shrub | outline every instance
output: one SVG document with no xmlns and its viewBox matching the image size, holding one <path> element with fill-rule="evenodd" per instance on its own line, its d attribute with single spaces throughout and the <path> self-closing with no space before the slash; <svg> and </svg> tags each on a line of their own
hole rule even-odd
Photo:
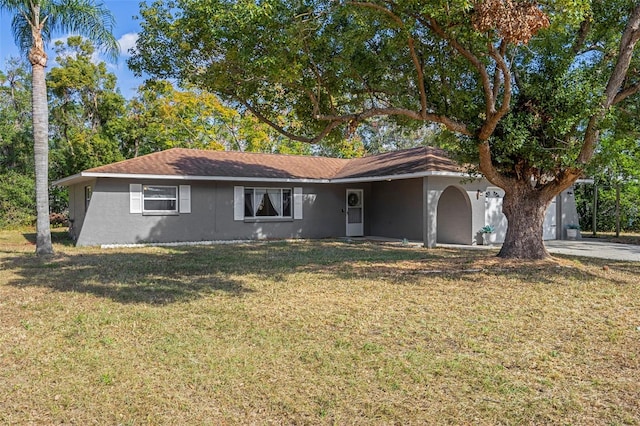
<svg viewBox="0 0 640 426">
<path fill-rule="evenodd" d="M 35 200 L 35 183 L 32 177 L 23 175 L 13 171 L 10 171 L 0 174 L 0 228 L 12 228 L 34 224 L 36 209 Z"/>
</svg>

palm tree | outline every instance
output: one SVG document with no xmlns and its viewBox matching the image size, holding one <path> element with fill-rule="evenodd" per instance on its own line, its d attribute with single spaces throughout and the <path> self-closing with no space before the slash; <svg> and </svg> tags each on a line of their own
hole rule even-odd
<svg viewBox="0 0 640 426">
<path fill-rule="evenodd" d="M 49 221 L 48 164 L 48 110 L 46 76 L 47 55 L 45 49 L 45 43 L 50 41 L 53 32 L 67 32 L 81 35 L 91 40 L 113 59 L 118 58 L 118 44 L 111 31 L 115 23 L 113 15 L 103 4 L 88 0 L 0 0 L 0 9 L 13 14 L 12 29 L 17 45 L 27 55 L 32 67 L 32 111 L 35 166 L 37 220 L 36 225 L 36 255 L 53 254 Z"/>
</svg>

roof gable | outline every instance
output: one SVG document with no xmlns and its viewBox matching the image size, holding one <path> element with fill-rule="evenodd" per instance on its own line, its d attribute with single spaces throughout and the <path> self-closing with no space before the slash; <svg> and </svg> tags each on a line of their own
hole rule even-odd
<svg viewBox="0 0 640 426">
<path fill-rule="evenodd" d="M 449 158 L 444 150 L 438 148 L 428 147 L 419 147 L 410 149 L 389 152 L 352 159 L 344 169 L 334 176 L 334 179 L 393 176 L 418 174 L 428 172 L 449 172 L 460 173 L 464 171 L 458 164 Z"/>
</svg>

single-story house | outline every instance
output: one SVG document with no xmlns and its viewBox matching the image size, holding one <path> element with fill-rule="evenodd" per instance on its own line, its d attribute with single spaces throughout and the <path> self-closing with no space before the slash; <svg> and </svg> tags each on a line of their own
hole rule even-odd
<svg viewBox="0 0 640 426">
<path fill-rule="evenodd" d="M 484 179 L 472 179 L 439 148 L 420 147 L 351 159 L 256 153 L 211 151 L 176 148 L 90 169 L 57 181 L 52 184 L 69 188 L 70 233 L 79 246 L 118 244 L 262 239 L 317 238 L 372 236 L 423 241 L 426 247 L 434 247 L 436 243 L 481 244 L 480 228 L 488 224 L 495 226 L 498 243 L 505 238 L 506 220 L 501 211 L 503 192 Z M 572 189 L 559 195 L 548 211 L 544 231 L 544 239 L 563 239 L 566 225 L 578 222 Z"/>
</svg>

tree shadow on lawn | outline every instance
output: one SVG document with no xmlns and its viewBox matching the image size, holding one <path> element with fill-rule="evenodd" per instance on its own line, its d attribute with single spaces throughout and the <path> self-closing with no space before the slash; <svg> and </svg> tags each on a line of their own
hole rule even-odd
<svg viewBox="0 0 640 426">
<path fill-rule="evenodd" d="M 194 262 L 188 258 L 190 253 L 139 253 L 93 252 L 95 253 L 57 254 L 47 259 L 41 259 L 34 256 L 15 257 L 3 259 L 0 264 L 0 268 L 15 270 L 19 278 L 8 283 L 17 287 L 38 286 L 61 292 L 74 292 L 91 294 L 121 303 L 142 303 L 154 305 L 161 305 L 192 300 L 210 294 L 219 292 L 238 297 L 253 291 L 242 285 L 239 281 L 231 279 L 213 268 L 193 268 L 189 266 Z M 186 268 L 179 265 L 186 264 Z"/>
<path fill-rule="evenodd" d="M 70 247 L 74 246 L 74 240 L 70 237 L 67 226 L 60 228 L 52 228 L 50 232 L 51 232 L 51 239 L 53 244 L 58 244 L 66 247 Z M 33 245 L 37 244 L 36 243 L 36 232 L 26 232 L 22 234 L 26 241 Z"/>
<path fill-rule="evenodd" d="M 425 252 L 425 256 L 418 261 L 380 262 L 373 262 L 366 264 L 355 264 L 335 272 L 345 278 L 356 276 L 363 278 L 378 279 L 382 278 L 397 284 L 414 284 L 418 279 L 431 278 L 459 283 L 466 279 L 471 286 L 487 280 L 498 282 L 503 278 L 528 283 L 538 283 L 556 285 L 569 281 L 581 281 L 586 282 L 598 279 L 605 279 L 612 283 L 620 285 L 636 284 L 636 278 L 640 273 L 640 263 L 559 255 L 540 261 L 529 261 L 507 260 L 496 257 L 494 253 L 457 249 L 433 249 Z M 307 269 L 316 269 L 312 264 Z"/>
<path fill-rule="evenodd" d="M 275 242 L 209 246 L 105 250 L 68 248 L 49 258 L 42 259 L 30 254 L 0 258 L 0 268 L 14 272 L 17 277 L 8 284 L 18 287 L 39 286 L 55 291 L 85 293 L 110 299 L 120 303 L 140 303 L 160 305 L 192 300 L 217 293 L 238 297 L 255 292 L 251 282 L 282 282 L 290 274 L 303 272 L 325 274 L 331 278 L 385 280 L 400 284 L 416 283 L 417 276 L 459 281 L 467 276 L 469 284 L 475 285 L 479 274 L 508 277 L 526 281 L 557 284 L 560 277 L 584 280 L 597 278 L 604 265 L 613 263 L 593 260 L 600 270 L 586 267 L 556 265 L 547 261 L 536 264 L 506 264 L 491 253 L 441 249 L 430 250 L 369 243 L 317 242 L 283 242 Z M 640 273 L 640 267 L 622 263 L 628 273 Z"/>
<path fill-rule="evenodd" d="M 257 243 L 205 246 L 154 247 L 106 250 L 56 247 L 56 254 L 50 257 L 40 258 L 30 253 L 4 257 L 0 256 L 0 268 L 12 272 L 19 277 L 7 283 L 17 287 L 44 287 L 54 291 L 86 293 L 110 299 L 120 303 L 141 303 L 161 305 L 191 300 L 211 294 L 220 293 L 238 297 L 256 291 L 234 276 L 251 276 L 253 281 L 265 280 L 282 281 L 287 274 L 304 264 L 328 265 L 338 262 L 349 262 L 349 258 L 372 259 L 388 258 L 389 254 L 371 247 L 364 249 L 358 245 L 340 245 L 328 248 L 317 244 L 279 242 Z"/>
<path fill-rule="evenodd" d="M 7 283 L 16 287 L 43 287 L 54 291 L 86 293 L 110 299 L 120 303 L 141 303 L 161 305 L 191 300 L 217 293 L 238 297 L 257 291 L 249 283 L 264 281 L 282 282 L 288 274 L 300 271 L 301 267 L 311 266 L 315 271 L 330 271 L 334 274 L 333 265 L 341 265 L 339 269 L 348 268 L 354 261 L 365 262 L 395 259 L 414 259 L 423 257 L 424 253 L 418 250 L 405 250 L 359 243 L 351 244 L 336 242 L 298 242 L 275 241 L 241 244 L 206 246 L 154 247 L 104 250 L 71 247 L 67 249 L 58 248 L 52 257 L 39 258 L 31 253 L 0 257 L 0 268 L 13 272 L 17 277 Z M 250 280 L 239 280 L 238 276 L 250 276 Z"/>
</svg>

